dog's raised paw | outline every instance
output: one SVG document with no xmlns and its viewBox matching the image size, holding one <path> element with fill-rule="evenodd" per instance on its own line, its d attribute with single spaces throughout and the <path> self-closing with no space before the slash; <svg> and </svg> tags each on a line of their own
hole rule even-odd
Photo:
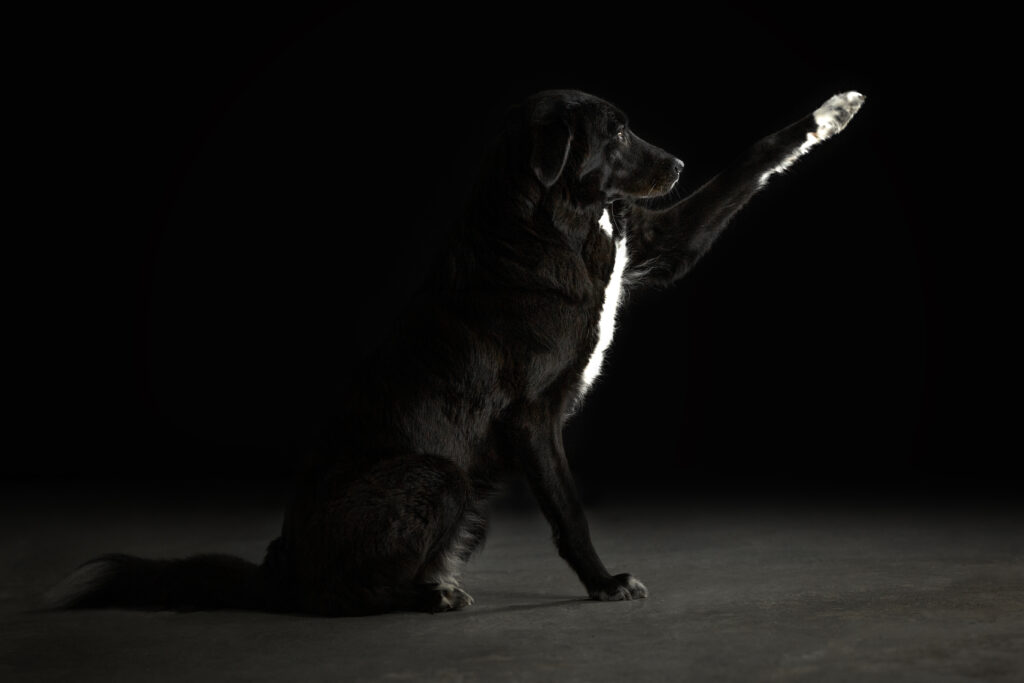
<svg viewBox="0 0 1024 683">
<path fill-rule="evenodd" d="M 813 113 L 814 120 L 817 126 L 817 130 L 814 134 L 818 139 L 823 140 L 829 138 L 842 130 L 859 110 L 865 101 L 865 96 L 855 90 L 833 96 Z"/>
<path fill-rule="evenodd" d="M 785 171 L 799 158 L 820 142 L 833 136 L 844 128 L 862 106 L 865 98 L 860 92 L 850 91 L 833 96 L 812 113 L 813 127 L 806 131 L 805 138 L 799 145 L 793 148 L 772 167 L 760 176 L 760 183 L 762 187 L 772 175 Z"/>
<path fill-rule="evenodd" d="M 607 580 L 604 585 L 590 592 L 590 597 L 596 600 L 605 601 L 616 601 L 648 598 L 648 591 L 642 583 L 631 575 L 627 573 L 614 576 Z"/>
</svg>

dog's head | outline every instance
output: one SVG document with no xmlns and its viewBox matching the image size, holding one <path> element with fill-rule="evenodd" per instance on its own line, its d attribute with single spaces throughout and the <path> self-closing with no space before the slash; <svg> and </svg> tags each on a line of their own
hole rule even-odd
<svg viewBox="0 0 1024 683">
<path fill-rule="evenodd" d="M 566 183 L 574 193 L 607 203 L 617 199 L 657 197 L 670 191 L 679 178 L 683 165 L 682 161 L 638 137 L 630 130 L 626 116 L 615 106 L 597 97 L 573 90 L 554 90 L 539 93 L 528 99 L 525 106 L 530 134 L 530 166 L 537 179 L 548 189 L 561 181 Z"/>
</svg>

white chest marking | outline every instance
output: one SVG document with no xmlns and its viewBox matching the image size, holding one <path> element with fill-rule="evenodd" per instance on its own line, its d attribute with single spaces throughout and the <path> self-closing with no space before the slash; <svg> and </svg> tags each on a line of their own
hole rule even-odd
<svg viewBox="0 0 1024 683">
<path fill-rule="evenodd" d="M 611 343 L 615 328 L 615 318 L 617 309 L 621 301 L 622 293 L 623 276 L 627 262 L 627 252 L 625 236 L 616 242 L 615 262 L 611 276 L 606 288 L 599 320 L 599 336 L 598 341 L 584 370 L 582 377 L 584 389 L 588 388 L 599 375 L 603 361 L 604 355 Z M 610 217 L 606 208 L 598 223 L 602 231 L 611 236 L 612 228 Z"/>
</svg>

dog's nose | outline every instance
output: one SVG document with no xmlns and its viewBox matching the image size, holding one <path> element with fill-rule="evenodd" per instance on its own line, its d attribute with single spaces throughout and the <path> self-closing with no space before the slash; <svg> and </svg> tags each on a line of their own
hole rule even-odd
<svg viewBox="0 0 1024 683">
<path fill-rule="evenodd" d="M 674 161 L 674 166 L 677 174 L 681 174 L 684 167 L 684 162 L 677 158 Z"/>
</svg>

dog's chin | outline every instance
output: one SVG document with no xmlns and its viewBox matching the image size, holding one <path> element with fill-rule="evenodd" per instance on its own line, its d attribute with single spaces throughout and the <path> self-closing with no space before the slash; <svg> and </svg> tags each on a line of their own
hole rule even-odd
<svg viewBox="0 0 1024 683">
<path fill-rule="evenodd" d="M 611 192 L 607 196 L 609 202 L 627 199 L 640 200 L 655 199 L 667 195 L 674 189 L 678 182 L 678 176 L 665 182 L 643 190 Z"/>
<path fill-rule="evenodd" d="M 663 196 L 668 194 L 675 188 L 678 183 L 680 175 L 677 175 L 674 177 L 654 194 L 650 195 L 651 198 Z"/>
<path fill-rule="evenodd" d="M 677 184 L 679 179 L 678 174 L 664 183 L 651 188 L 650 190 L 645 193 L 635 196 L 640 199 L 653 199 L 664 196 L 671 192 Z"/>
</svg>

